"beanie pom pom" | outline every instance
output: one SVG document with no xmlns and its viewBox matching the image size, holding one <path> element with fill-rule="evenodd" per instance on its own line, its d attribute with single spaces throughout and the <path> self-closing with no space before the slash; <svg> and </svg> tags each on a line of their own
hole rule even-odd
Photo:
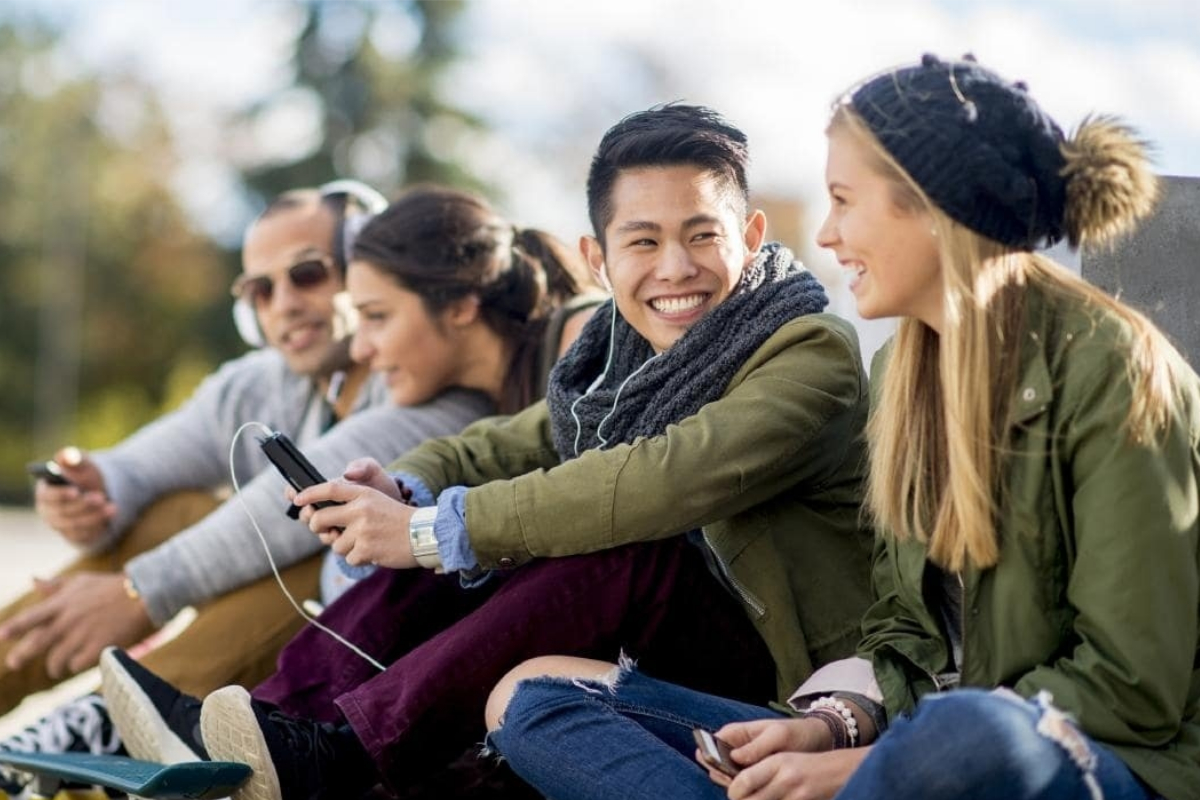
<svg viewBox="0 0 1200 800">
<path fill-rule="evenodd" d="M 1134 131 L 1113 117 L 1087 117 L 1068 141 L 1061 146 L 1066 163 L 1062 175 L 1066 183 L 1065 228 L 1071 245 L 1103 243 L 1129 232 L 1141 220 L 1152 212 L 1158 197 L 1158 181 L 1150 167 L 1146 143 L 1137 137 Z"/>
</svg>

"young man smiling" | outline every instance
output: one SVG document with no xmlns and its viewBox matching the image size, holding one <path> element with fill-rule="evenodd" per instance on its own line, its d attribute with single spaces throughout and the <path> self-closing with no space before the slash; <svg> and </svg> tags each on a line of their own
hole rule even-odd
<svg viewBox="0 0 1200 800">
<path fill-rule="evenodd" d="M 298 494 L 305 520 L 351 563 L 389 566 L 368 580 L 391 584 L 383 603 L 355 605 L 365 592 L 349 595 L 329 613 L 389 667 L 382 675 L 304 632 L 281 654 L 281 668 L 302 671 L 313 690 L 287 694 L 291 675 L 278 676 L 249 694 L 234 686 L 209 695 L 201 712 L 203 741 L 214 758 L 237 756 L 259 772 L 235 799 L 345 797 L 381 779 L 398 791 L 479 738 L 487 689 L 521 660 L 557 652 L 615 659 L 623 651 L 691 686 L 725 686 L 734 696 L 765 699 L 821 663 L 850 652 L 868 596 L 869 531 L 859 525 L 866 385 L 852 326 L 822 312 L 827 302 L 822 286 L 780 244 L 764 244 L 766 222 L 761 212 L 748 210 L 746 137 L 710 109 L 673 104 L 632 115 L 607 132 L 592 163 L 587 195 L 595 236 L 584 239 L 582 249 L 614 300 L 600 308 L 553 372 L 547 399 L 509 418 L 484 420 L 455 437 L 427 443 L 362 483 L 333 481 Z M 107 659 L 106 680 L 152 699 L 161 718 L 189 737 L 196 721 L 171 714 L 181 698 L 125 658 Z M 424 506 L 416 510 L 400 501 L 397 480 Z M 436 579 L 414 567 L 438 567 L 454 574 Z M 343 504 L 314 511 L 311 505 L 327 499 Z"/>
<path fill-rule="evenodd" d="M 622 172 L 611 188 L 611 207 L 621 215 L 606 226 L 603 245 L 598 237 L 585 237 L 582 247 L 593 269 L 608 280 L 624 320 L 643 335 L 657 354 L 666 351 L 687 331 L 735 290 L 743 272 L 762 247 L 767 223 L 761 210 L 745 214 L 744 205 L 723 188 L 725 177 L 690 165 L 636 167 Z"/>
</svg>

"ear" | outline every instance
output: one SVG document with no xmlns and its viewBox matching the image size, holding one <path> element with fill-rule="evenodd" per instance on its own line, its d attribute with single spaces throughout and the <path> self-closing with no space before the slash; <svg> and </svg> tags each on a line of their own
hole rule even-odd
<svg viewBox="0 0 1200 800">
<path fill-rule="evenodd" d="M 441 317 L 445 324 L 458 328 L 465 328 L 479 320 L 481 303 L 477 295 L 469 295 L 451 302 L 441 311 Z"/>
<path fill-rule="evenodd" d="M 765 241 L 767 222 L 764 212 L 756 208 L 747 218 L 746 224 L 743 233 L 744 242 L 750 259 L 757 255 Z"/>
<path fill-rule="evenodd" d="M 594 277 L 599 284 L 607 287 L 605 271 L 605 259 L 602 247 L 595 236 L 580 236 L 579 244 L 580 250 L 587 263 Z"/>
</svg>

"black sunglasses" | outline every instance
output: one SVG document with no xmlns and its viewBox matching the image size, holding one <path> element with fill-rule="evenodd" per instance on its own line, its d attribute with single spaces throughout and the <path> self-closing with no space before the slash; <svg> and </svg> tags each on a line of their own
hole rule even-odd
<svg viewBox="0 0 1200 800">
<path fill-rule="evenodd" d="M 324 284 L 331 276 L 333 267 L 331 258 L 326 257 L 307 259 L 294 264 L 283 271 L 295 289 L 305 290 L 314 288 Z M 235 281 L 230 291 L 235 298 L 244 299 L 254 304 L 264 304 L 270 301 L 274 292 L 275 278 L 264 275 L 251 277 L 241 274 Z"/>
</svg>

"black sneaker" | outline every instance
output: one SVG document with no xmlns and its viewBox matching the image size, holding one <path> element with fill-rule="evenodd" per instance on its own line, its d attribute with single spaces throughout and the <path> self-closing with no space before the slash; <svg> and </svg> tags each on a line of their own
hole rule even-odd
<svg viewBox="0 0 1200 800">
<path fill-rule="evenodd" d="M 166 764 L 209 760 L 200 733 L 200 700 L 181 692 L 140 664 L 121 649 L 110 647 L 103 652 L 100 659 L 102 691 L 112 718 L 129 753 L 136 758 Z"/>
<path fill-rule="evenodd" d="M 255 774 L 232 795 L 231 800 L 331 800 L 360 796 L 378 782 L 375 766 L 350 728 L 295 719 L 262 702 L 253 700 L 242 686 L 227 686 L 205 698 L 202 711 L 203 737 L 214 760 L 238 761 L 250 765 Z"/>
<path fill-rule="evenodd" d="M 103 699 L 98 694 L 90 694 L 59 706 L 47 715 L 20 732 L 0 741 L 0 751 L 19 753 L 62 753 L 71 752 L 101 755 L 106 754 L 124 755 L 126 751 L 106 709 Z M 0 790 L 13 797 L 20 795 L 25 782 L 25 775 L 0 765 Z"/>
</svg>

